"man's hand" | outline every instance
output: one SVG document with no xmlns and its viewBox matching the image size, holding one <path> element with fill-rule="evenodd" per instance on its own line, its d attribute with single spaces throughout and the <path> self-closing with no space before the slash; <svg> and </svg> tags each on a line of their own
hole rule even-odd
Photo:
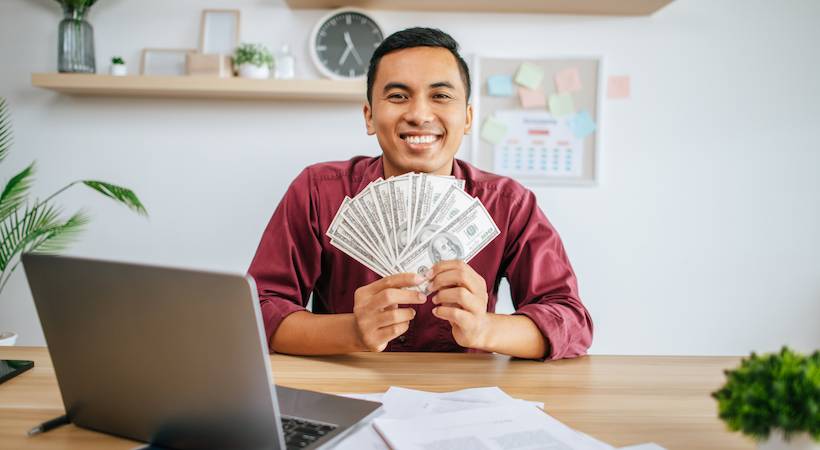
<svg viewBox="0 0 820 450">
<path fill-rule="evenodd" d="M 487 312 L 488 294 L 485 280 L 468 265 L 460 260 L 451 260 L 437 263 L 433 268 L 429 277 L 431 281 L 429 290 L 435 293 L 431 300 L 438 306 L 433 309 L 433 314 L 437 317 L 448 321 L 451 325 L 454 338 L 459 345 L 466 348 L 483 349 L 486 345 L 486 337 L 490 327 L 490 318 Z"/>
<path fill-rule="evenodd" d="M 424 281 L 423 277 L 412 273 L 404 273 L 386 277 L 356 290 L 354 296 L 354 312 L 357 335 L 362 347 L 369 351 L 382 352 L 386 347 L 388 342 L 406 332 L 409 327 L 410 320 L 415 316 L 415 311 L 410 308 L 398 308 L 403 304 L 422 304 L 426 302 L 426 296 L 418 292 L 400 288 L 416 286 Z"/>
</svg>

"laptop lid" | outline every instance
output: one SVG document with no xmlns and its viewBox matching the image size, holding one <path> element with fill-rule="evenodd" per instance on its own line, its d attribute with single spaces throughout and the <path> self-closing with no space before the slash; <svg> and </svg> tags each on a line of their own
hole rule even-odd
<svg viewBox="0 0 820 450">
<path fill-rule="evenodd" d="M 47 255 L 25 254 L 22 259 L 54 367 L 67 414 L 71 422 L 79 426 L 171 448 L 236 448 L 281 448 L 282 430 L 255 286 L 251 277 Z"/>
</svg>

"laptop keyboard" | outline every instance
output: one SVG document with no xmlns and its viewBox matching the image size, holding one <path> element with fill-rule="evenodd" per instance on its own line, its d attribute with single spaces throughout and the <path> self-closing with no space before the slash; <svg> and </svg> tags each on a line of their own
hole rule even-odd
<svg viewBox="0 0 820 450">
<path fill-rule="evenodd" d="M 336 425 L 311 421 L 306 419 L 286 416 L 281 416 L 281 420 L 283 427 L 286 444 L 286 448 L 289 450 L 305 448 L 325 435 L 337 428 Z"/>
</svg>

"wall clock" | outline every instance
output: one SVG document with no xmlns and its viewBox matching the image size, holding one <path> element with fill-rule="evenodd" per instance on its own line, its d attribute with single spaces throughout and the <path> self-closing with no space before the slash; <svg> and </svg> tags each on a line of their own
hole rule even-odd
<svg viewBox="0 0 820 450">
<path fill-rule="evenodd" d="M 310 37 L 310 53 L 314 63 L 321 74 L 332 79 L 365 79 L 370 59 L 374 51 L 383 40 L 383 34 L 381 29 L 374 19 L 361 10 L 352 8 L 343 8 L 334 11 L 325 16 L 316 24 Z"/>
</svg>

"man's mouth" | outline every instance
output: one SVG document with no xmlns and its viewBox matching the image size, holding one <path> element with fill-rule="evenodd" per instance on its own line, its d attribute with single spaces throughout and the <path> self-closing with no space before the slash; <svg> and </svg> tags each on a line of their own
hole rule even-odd
<svg viewBox="0 0 820 450">
<path fill-rule="evenodd" d="M 441 135 L 431 134 L 423 134 L 419 135 L 415 134 L 412 135 L 408 134 L 400 134 L 400 138 L 408 144 L 412 146 L 426 146 L 434 143 L 441 139 Z"/>
</svg>

